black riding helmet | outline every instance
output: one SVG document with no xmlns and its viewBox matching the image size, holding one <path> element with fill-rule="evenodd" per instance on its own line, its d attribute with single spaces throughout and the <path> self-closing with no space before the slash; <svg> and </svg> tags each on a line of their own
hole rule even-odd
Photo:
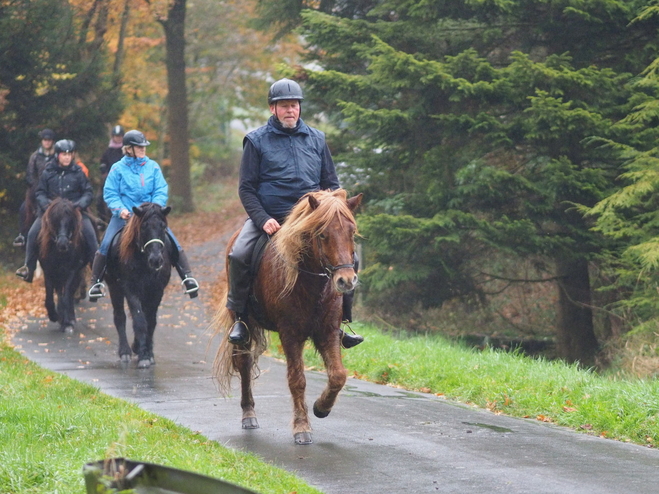
<svg viewBox="0 0 659 494">
<path fill-rule="evenodd" d="M 63 152 L 68 153 L 73 153 L 76 149 L 76 143 L 72 140 L 67 139 L 63 139 L 55 142 L 54 150 L 56 155 Z"/>
<path fill-rule="evenodd" d="M 150 143 L 145 137 L 143 133 L 137 130 L 132 130 L 125 133 L 123 137 L 123 146 L 138 146 L 145 147 L 149 145 Z"/>
<path fill-rule="evenodd" d="M 39 132 L 39 135 L 41 139 L 43 139 L 54 140 L 55 136 L 55 134 L 53 130 L 46 128 Z"/>
<path fill-rule="evenodd" d="M 277 101 L 284 100 L 295 100 L 302 101 L 304 98 L 302 90 L 298 83 L 290 79 L 284 78 L 273 83 L 270 88 L 268 94 L 268 104 L 272 104 Z"/>
<path fill-rule="evenodd" d="M 112 131 L 111 135 L 114 136 L 124 136 L 125 132 L 123 127 L 120 125 L 115 125 L 112 129 Z"/>
</svg>

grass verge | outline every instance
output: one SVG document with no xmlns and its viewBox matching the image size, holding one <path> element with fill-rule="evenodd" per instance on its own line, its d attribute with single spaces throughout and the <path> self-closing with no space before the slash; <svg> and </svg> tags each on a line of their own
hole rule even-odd
<svg viewBox="0 0 659 494">
<path fill-rule="evenodd" d="M 152 462 L 216 477 L 264 493 L 320 493 L 293 475 L 262 462 L 256 456 L 231 450 L 192 431 L 122 400 L 105 395 L 95 388 L 37 366 L 4 344 L 0 348 L 0 493 L 85 493 L 81 469 L 85 463 L 111 457 L 126 457 L 139 461 Z"/>
<path fill-rule="evenodd" d="M 529 358 L 522 355 L 492 350 L 479 351 L 461 346 L 436 335 L 396 337 L 369 325 L 353 324 L 353 328 L 367 339 L 362 345 L 343 351 L 343 361 L 350 375 L 374 382 L 433 394 L 480 407 L 496 413 L 554 423 L 580 431 L 608 438 L 650 446 L 654 446 L 659 440 L 659 382 L 653 380 L 608 378 L 563 362 Z M 307 367 L 322 370 L 322 359 L 308 343 L 304 356 Z M 277 336 L 273 333 L 270 350 L 274 357 L 283 357 Z"/>
</svg>

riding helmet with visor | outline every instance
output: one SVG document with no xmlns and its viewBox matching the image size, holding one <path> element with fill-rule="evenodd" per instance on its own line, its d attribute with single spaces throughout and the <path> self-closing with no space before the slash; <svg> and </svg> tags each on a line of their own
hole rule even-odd
<svg viewBox="0 0 659 494">
<path fill-rule="evenodd" d="M 76 143 L 72 140 L 67 139 L 63 139 L 56 142 L 54 148 L 55 154 L 59 156 L 59 153 L 73 153 L 76 149 Z"/>
<path fill-rule="evenodd" d="M 286 100 L 295 100 L 302 101 L 304 98 L 302 90 L 298 83 L 290 79 L 284 78 L 273 83 L 270 88 L 268 94 L 268 104 L 272 104 L 277 101 Z"/>
<path fill-rule="evenodd" d="M 112 129 L 112 131 L 111 135 L 114 136 L 124 136 L 125 132 L 123 127 L 120 125 L 115 125 Z"/>
<path fill-rule="evenodd" d="M 143 133 L 137 130 L 132 130 L 125 133 L 123 137 L 123 146 L 138 146 L 145 147 L 149 145 L 150 143 L 145 137 Z"/>
</svg>

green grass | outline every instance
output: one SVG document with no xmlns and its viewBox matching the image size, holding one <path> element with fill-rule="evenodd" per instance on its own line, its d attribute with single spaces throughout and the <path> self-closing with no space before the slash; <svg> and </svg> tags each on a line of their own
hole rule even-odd
<svg viewBox="0 0 659 494">
<path fill-rule="evenodd" d="M 367 338 L 365 343 L 343 352 L 343 360 L 351 375 L 374 382 L 430 393 L 516 417 L 528 417 L 558 424 L 605 437 L 647 445 L 655 445 L 659 440 L 659 381 L 637 379 L 619 380 L 602 376 L 574 365 L 567 365 L 559 361 L 538 360 L 520 355 L 491 350 L 480 351 L 452 343 L 437 335 L 423 336 L 395 337 L 371 326 L 353 323 L 352 328 Z M 308 344 L 305 353 L 305 365 L 322 370 L 322 359 Z M 270 350 L 274 356 L 282 357 L 277 337 L 273 335 Z"/>
<path fill-rule="evenodd" d="M 112 457 L 126 457 L 134 460 L 161 464 L 219 478 L 264 493 L 320 493 L 293 475 L 264 463 L 255 456 L 231 450 L 171 421 L 145 411 L 130 403 L 105 395 L 95 388 L 42 368 L 31 362 L 6 345 L 0 346 L 0 493 L 52 493 L 72 494 L 85 492 L 81 467 L 86 463 Z"/>
</svg>

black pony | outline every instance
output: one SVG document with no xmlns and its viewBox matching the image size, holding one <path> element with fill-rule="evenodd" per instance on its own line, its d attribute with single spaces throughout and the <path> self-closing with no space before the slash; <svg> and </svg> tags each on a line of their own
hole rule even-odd
<svg viewBox="0 0 659 494">
<path fill-rule="evenodd" d="M 138 368 L 146 368 L 155 363 L 153 352 L 153 336 L 157 321 L 157 311 L 171 274 L 171 264 L 170 257 L 172 242 L 168 234 L 166 217 L 172 208 L 152 203 L 144 203 L 138 207 L 133 208 L 133 214 L 123 229 L 113 240 L 108 257 L 107 271 L 105 277 L 109 288 L 113 309 L 114 321 L 119 337 L 119 355 L 122 362 L 130 362 L 131 351 L 126 334 L 126 315 L 124 309 L 124 299 L 126 299 L 133 322 L 134 341 L 131 349 L 138 357 Z"/>
<path fill-rule="evenodd" d="M 39 261 L 44 272 L 46 295 L 45 303 L 48 313 L 49 319 L 54 322 L 59 322 L 61 331 L 69 333 L 73 332 L 76 319 L 74 305 L 74 295 L 82 280 L 82 271 L 90 255 L 82 234 L 82 213 L 68 199 L 56 198 L 51 203 L 46 210 L 41 221 L 41 227 L 38 238 L 39 250 Z M 57 308 L 55 307 L 54 296 L 57 292 Z"/>
</svg>

